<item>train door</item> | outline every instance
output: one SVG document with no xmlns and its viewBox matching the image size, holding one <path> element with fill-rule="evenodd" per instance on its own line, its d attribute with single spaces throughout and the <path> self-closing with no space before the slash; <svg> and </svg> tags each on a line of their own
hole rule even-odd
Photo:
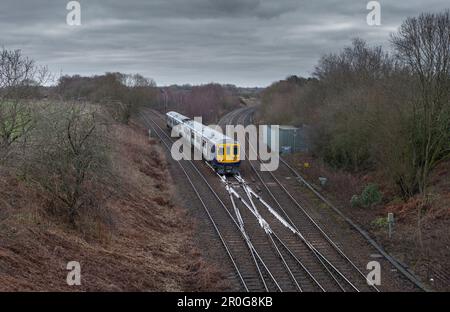
<svg viewBox="0 0 450 312">
<path fill-rule="evenodd" d="M 223 144 L 222 147 L 223 151 L 222 155 L 223 155 L 222 161 L 226 163 L 231 163 L 239 161 L 239 153 L 240 155 L 239 145 L 237 144 Z"/>
<path fill-rule="evenodd" d="M 225 154 L 224 156 L 225 149 L 225 145 L 223 144 L 219 144 L 217 150 L 217 154 L 216 158 L 218 162 L 224 162 L 225 160 Z"/>
<path fill-rule="evenodd" d="M 224 158 L 225 162 L 230 162 L 231 159 L 232 161 L 232 150 L 230 145 L 228 144 L 226 144 L 225 147 L 225 153 Z"/>
</svg>

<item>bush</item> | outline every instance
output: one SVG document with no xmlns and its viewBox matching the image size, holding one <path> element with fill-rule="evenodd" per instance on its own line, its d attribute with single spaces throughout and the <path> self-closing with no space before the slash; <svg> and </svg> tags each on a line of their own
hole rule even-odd
<svg viewBox="0 0 450 312">
<path fill-rule="evenodd" d="M 383 229 L 388 227 L 388 221 L 386 217 L 378 217 L 380 218 L 376 218 L 373 222 L 372 220 L 372 226 Z"/>
<path fill-rule="evenodd" d="M 361 195 L 361 199 L 363 206 L 367 207 L 375 205 L 381 203 L 382 199 L 382 194 L 379 190 L 377 184 L 369 184 L 364 190 Z"/>
<path fill-rule="evenodd" d="M 350 202 L 352 207 L 371 207 L 380 203 L 381 203 L 382 199 L 382 194 L 379 190 L 377 184 L 370 184 L 365 187 L 365 188 L 361 194 L 362 195 L 355 195 L 352 197 Z"/>
</svg>

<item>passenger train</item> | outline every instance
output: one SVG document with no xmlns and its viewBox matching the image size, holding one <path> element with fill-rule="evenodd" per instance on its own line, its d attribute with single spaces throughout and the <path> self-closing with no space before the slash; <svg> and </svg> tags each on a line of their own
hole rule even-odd
<svg viewBox="0 0 450 312">
<path fill-rule="evenodd" d="M 207 160 L 217 173 L 222 174 L 238 174 L 241 160 L 240 157 L 240 144 L 234 140 L 214 129 L 191 119 L 176 112 L 167 112 L 166 117 L 167 127 L 171 129 L 175 129 L 177 135 L 182 137 L 186 140 L 190 142 L 192 146 L 202 153 L 203 159 Z"/>
</svg>

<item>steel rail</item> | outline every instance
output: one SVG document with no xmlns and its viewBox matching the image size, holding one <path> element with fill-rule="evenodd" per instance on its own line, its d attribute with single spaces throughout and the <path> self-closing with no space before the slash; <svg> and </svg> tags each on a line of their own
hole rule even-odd
<svg viewBox="0 0 450 312">
<path fill-rule="evenodd" d="M 321 253 L 308 241 L 304 241 L 309 248 L 313 247 L 313 253 L 319 261 L 324 267 L 334 280 L 341 290 L 346 291 L 341 284 L 323 261 L 324 261 L 342 278 L 355 290 L 358 292 L 361 291 L 338 269 Z M 280 209 L 290 222 L 296 229 L 300 234 L 300 232 L 281 205 L 274 195 L 270 190 L 250 160 L 249 162 L 252 169 L 255 173 L 270 195 Z M 291 199 L 292 198 L 298 207 L 299 205 L 298 203 L 273 174 L 273 173 L 269 171 L 270 174 Z M 307 213 L 301 205 L 299 208 L 302 210 L 315 227 L 319 229 L 320 232 L 328 237 L 319 226 Z M 255 152 L 254 147 L 249 140 L 249 147 Z M 258 156 L 258 160 L 264 167 L 264 163 L 260 161 Z M 239 117 L 247 117 L 244 115 L 240 116 L 236 115 L 240 119 Z M 333 242 L 332 246 L 335 246 Z"/>
<path fill-rule="evenodd" d="M 219 202 L 222 206 L 237 228 L 245 241 L 245 234 L 241 230 L 238 223 L 232 215 L 227 207 L 214 190 L 210 184 L 203 175 L 194 164 L 190 161 L 189 163 L 192 167 L 203 180 L 213 195 Z M 278 283 L 269 269 L 265 263 L 262 258 L 252 244 L 250 244 L 252 249 L 250 250 L 252 255 L 254 254 L 261 263 L 265 270 L 268 274 L 272 281 L 277 287 L 279 289 Z M 153 119 L 149 118 L 163 134 L 166 138 L 172 142 L 172 139 Z M 260 269 L 256 259 L 254 259 L 255 265 L 257 268 L 258 272 L 260 272 Z M 263 284 L 266 285 L 265 279 L 262 279 Z M 147 118 L 143 115 L 141 116 L 147 120 Z M 162 118 L 159 119 L 163 120 Z M 170 152 L 170 147 L 169 150 Z"/>
<path fill-rule="evenodd" d="M 345 292 L 345 289 L 330 270 L 323 260 L 331 264 L 310 242 L 305 239 L 303 235 L 300 234 L 299 236 L 302 241 L 307 247 L 309 249 L 313 252 L 313 254 L 329 274 L 341 290 Z M 251 162 L 249 162 L 253 170 L 268 192 L 281 210 L 298 233 L 300 232 L 294 223 L 286 212 L 270 190 Z M 230 118 L 230 122 L 233 123 L 233 119 L 237 118 L 236 119 L 236 123 L 238 123 L 240 118 L 244 117 L 246 116 L 239 116 L 239 111 L 244 111 L 247 109 L 241 109 L 233 112 L 227 117 Z M 355 289 L 359 291 L 338 269 L 331 265 L 331 266 L 339 275 L 343 276 L 346 281 Z M 249 147 L 254 148 L 249 142 Z M 245 122 L 242 123 L 245 124 Z"/>
<path fill-rule="evenodd" d="M 290 277 L 293 281 L 295 285 L 301 292 L 303 291 L 292 271 L 285 259 L 276 245 L 272 237 L 273 231 L 267 221 L 263 219 L 261 215 L 259 214 L 257 209 L 251 197 L 250 193 L 244 189 L 250 203 L 250 205 L 229 185 L 227 180 L 225 176 L 222 176 L 222 181 L 226 184 L 226 188 L 232 198 L 235 197 L 240 200 L 240 201 L 255 217 L 258 221 L 273 245 L 277 253 L 288 273 Z M 240 216 L 239 210 L 234 204 L 234 199 L 233 204 L 235 208 L 237 216 Z M 243 222 L 241 217 L 242 227 L 244 227 Z"/>
<path fill-rule="evenodd" d="M 390 255 L 376 242 L 371 238 L 369 234 L 358 225 L 349 218 L 340 210 L 335 206 L 321 194 L 308 182 L 293 168 L 280 156 L 280 160 L 298 179 L 299 180 L 319 198 L 323 202 L 342 218 L 361 235 L 387 260 L 409 280 L 417 287 L 424 291 L 430 291 L 430 289 L 421 282 L 419 280 L 414 274 L 410 272 L 401 264 L 394 258 Z"/>
<path fill-rule="evenodd" d="M 293 228 L 293 231 L 313 254 L 329 274 L 341 290 L 345 292 L 345 289 L 337 279 L 336 277 L 330 270 L 326 263 L 335 271 L 349 283 L 354 289 L 358 291 L 358 289 L 334 266 L 331 263 L 321 252 L 317 250 L 313 244 L 306 239 L 306 238 L 300 231 L 295 224 L 290 218 L 276 198 L 275 198 L 273 194 L 268 188 L 264 182 L 261 177 L 259 177 L 267 190 L 279 207 L 280 209 L 285 215 L 289 222 L 288 225 Z M 263 200 L 259 196 L 255 195 L 263 204 L 269 211 L 270 213 L 274 214 L 271 207 Z M 280 223 L 287 223 L 286 221 Z"/>
<path fill-rule="evenodd" d="M 359 225 L 354 222 L 348 217 L 339 209 L 326 198 L 312 185 L 296 170 L 284 159 L 280 155 L 280 160 L 297 178 L 299 183 L 302 183 L 316 196 L 353 228 L 371 245 L 392 265 L 399 271 L 412 283 L 421 290 L 427 292 L 432 290 L 419 280 L 419 279 L 414 273 L 410 271 L 401 263 L 396 259 L 389 254 L 363 229 Z M 246 116 L 251 116 L 251 113 Z M 235 110 L 238 112 L 240 110 Z"/>
<path fill-rule="evenodd" d="M 206 205 L 200 195 L 198 191 L 181 162 L 177 160 L 177 163 L 180 167 L 188 180 L 197 197 L 200 201 L 211 222 L 225 249 L 227 254 L 231 261 L 242 284 L 247 292 L 250 292 L 247 285 L 234 259 L 229 248 L 224 239 L 217 225 L 211 215 Z M 170 151 L 170 147 L 163 141 L 161 136 L 157 132 L 155 128 L 148 122 L 148 126 L 150 126 L 154 132 L 162 141 L 166 148 Z M 147 119 L 143 114 L 142 116 L 146 121 Z"/>
</svg>

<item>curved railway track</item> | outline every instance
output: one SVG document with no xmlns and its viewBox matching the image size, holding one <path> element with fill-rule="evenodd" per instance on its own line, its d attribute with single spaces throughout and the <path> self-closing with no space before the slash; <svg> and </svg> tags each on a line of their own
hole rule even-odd
<svg viewBox="0 0 450 312">
<path fill-rule="evenodd" d="M 351 261 L 344 256 L 341 260 L 334 254 L 330 254 L 330 245 L 336 249 L 337 245 L 330 239 L 326 248 L 323 239 L 311 234 L 304 218 L 301 222 L 284 210 L 280 203 L 272 196 L 266 201 L 258 195 L 242 177 L 236 176 L 230 181 L 223 177 L 212 175 L 204 165 L 196 162 L 182 160 L 177 162 L 204 210 L 223 247 L 243 290 L 250 291 L 378 291 L 376 287 L 367 285 L 364 275 L 354 266 L 348 266 Z M 173 140 L 161 126 L 165 122 L 158 114 L 148 115 L 141 115 L 147 125 L 169 151 Z M 251 118 L 233 113 L 228 116 L 234 120 L 238 118 Z M 219 179 L 224 187 L 218 189 L 216 184 Z M 200 191 L 206 188 L 208 192 Z M 326 236 L 325 232 L 320 235 Z"/>
<path fill-rule="evenodd" d="M 289 223 L 302 239 L 300 243 L 295 241 L 290 243 L 297 249 L 298 257 L 308 262 L 308 266 L 314 270 L 314 275 L 324 283 L 327 287 L 333 286 L 329 290 L 354 291 L 379 291 L 377 287 L 368 285 L 365 276 L 362 272 L 344 253 L 339 247 L 322 229 L 310 216 L 288 191 L 284 187 L 272 172 L 258 172 L 256 166 L 262 163 L 259 161 L 247 161 L 252 171 L 253 180 L 259 180 L 263 186 L 265 194 L 276 211 Z M 248 119 L 248 115 L 238 113 L 228 115 L 229 120 L 224 124 L 240 124 L 247 125 L 249 121 L 241 119 Z M 278 194 L 274 194 L 273 187 L 268 187 L 268 183 L 275 184 L 280 188 L 277 191 Z M 284 203 L 281 199 L 285 194 L 293 202 L 287 202 L 285 197 Z M 249 149 L 256 149 L 249 141 Z M 262 176 L 270 176 L 271 182 L 267 181 L 267 177 Z"/>
<path fill-rule="evenodd" d="M 339 278 L 351 277 L 355 278 L 355 289 L 367 289 L 367 285 L 361 284 L 361 278 L 365 276 L 361 268 L 362 263 L 355 263 L 346 254 L 341 247 L 310 215 L 310 210 L 304 208 L 303 197 L 299 198 L 292 189 L 285 185 L 285 179 L 290 175 L 294 183 L 298 181 L 328 206 L 357 232 L 364 238 L 366 245 L 382 256 L 384 261 L 383 266 L 397 276 L 393 279 L 402 279 L 401 284 L 406 285 L 406 290 L 427 290 L 417 279 L 413 274 L 405 269 L 390 256 L 363 231 L 328 201 L 293 168 L 280 156 L 281 169 L 274 172 L 264 172 L 256 170 L 256 166 L 262 163 L 258 161 L 247 161 L 247 166 L 244 170 L 248 176 L 262 185 L 263 193 L 267 195 L 273 205 L 296 229 L 300 228 L 311 241 L 335 266 L 329 268 L 328 272 L 336 283 L 339 283 Z M 221 126 L 228 124 L 236 125 L 240 124 L 246 126 L 252 122 L 254 107 L 238 109 L 226 115 L 221 121 Z M 379 290 L 373 285 L 370 290 Z M 256 148 L 249 144 L 249 149 Z"/>
<path fill-rule="evenodd" d="M 228 204 L 214 188 L 194 162 L 188 161 L 179 161 L 178 164 L 203 207 L 231 262 L 244 290 L 249 291 L 304 291 L 300 284 L 304 284 L 291 268 L 293 262 L 300 266 L 298 259 L 294 257 L 292 252 L 282 240 L 273 233 L 268 234 L 258 225 L 250 222 L 243 224 L 241 215 L 246 215 L 246 211 L 239 208 L 243 201 L 235 202 L 231 196 Z M 173 142 L 170 137 L 152 117 L 142 115 L 142 118 L 169 151 Z M 209 194 L 200 191 L 199 181 L 208 188 Z M 286 263 L 290 260 L 291 266 Z M 211 203 L 215 201 L 216 205 Z"/>
</svg>

